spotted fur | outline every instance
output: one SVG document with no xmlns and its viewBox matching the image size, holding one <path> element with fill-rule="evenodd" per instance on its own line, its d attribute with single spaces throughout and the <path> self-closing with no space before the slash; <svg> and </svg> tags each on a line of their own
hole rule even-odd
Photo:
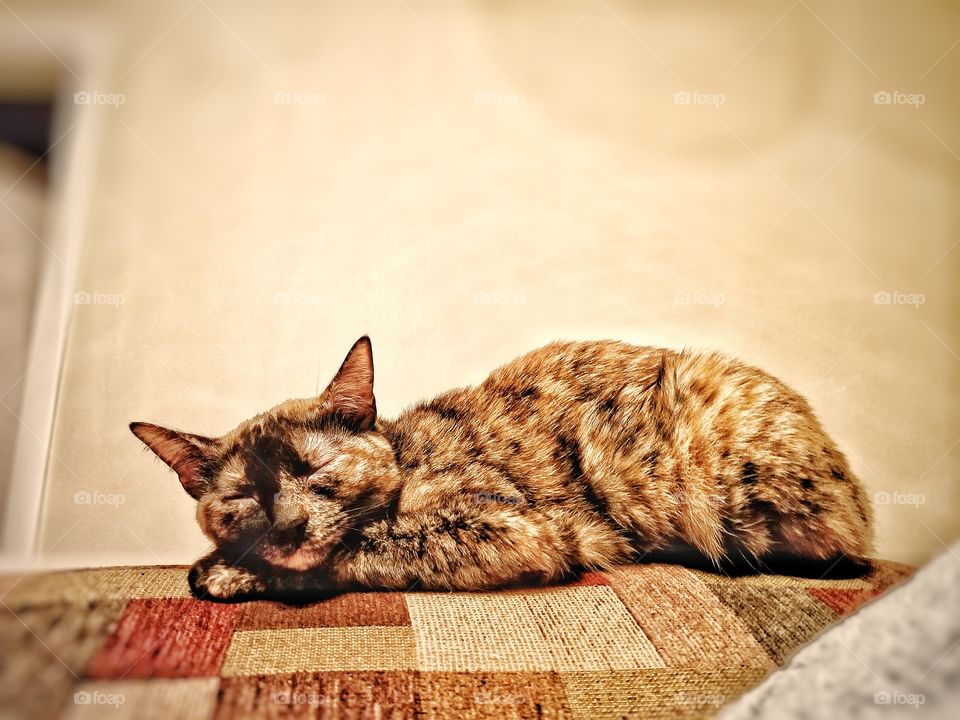
<svg viewBox="0 0 960 720">
<path fill-rule="evenodd" d="M 287 401 L 217 439 L 135 422 L 130 429 L 178 473 L 185 490 L 198 500 L 198 521 L 217 549 L 195 566 L 189 577 L 196 593 L 226 599 L 276 592 L 323 592 L 355 587 L 477 590 L 562 579 L 584 568 L 605 568 L 681 542 L 716 563 L 737 556 L 758 562 L 780 553 L 817 560 L 864 557 L 871 549 L 871 511 L 861 485 L 802 397 L 765 372 L 718 354 L 639 347 L 613 341 L 553 343 L 506 364 L 477 386 L 454 390 L 413 406 L 394 420 L 376 417 L 371 342 L 363 337 L 354 345 L 333 381 L 318 398 Z"/>
</svg>

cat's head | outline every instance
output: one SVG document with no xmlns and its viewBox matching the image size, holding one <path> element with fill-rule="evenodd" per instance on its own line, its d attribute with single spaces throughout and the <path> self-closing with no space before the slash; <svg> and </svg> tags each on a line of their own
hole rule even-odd
<svg viewBox="0 0 960 720">
<path fill-rule="evenodd" d="M 398 476 L 391 445 L 376 429 L 376 406 L 373 390 L 373 360 L 369 337 L 356 341 L 330 385 L 316 398 L 287 401 L 245 422 L 221 438 L 207 437 L 140 422 L 130 424 L 131 431 L 177 473 L 184 489 L 198 501 L 197 516 L 201 528 L 219 548 L 250 555 L 277 567 L 301 572 L 322 565 L 350 529 L 388 503 L 397 488 Z"/>
</svg>

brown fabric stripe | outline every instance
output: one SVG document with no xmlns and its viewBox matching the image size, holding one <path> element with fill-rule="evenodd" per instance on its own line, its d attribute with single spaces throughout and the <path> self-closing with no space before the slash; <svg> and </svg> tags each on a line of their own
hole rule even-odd
<svg viewBox="0 0 960 720">
<path fill-rule="evenodd" d="M 597 720 L 629 718 L 648 718 L 652 720 L 708 717 L 760 680 L 767 673 L 761 668 L 668 669 L 578 673 L 561 673 L 567 698 L 575 718 L 582 720 Z"/>
<path fill-rule="evenodd" d="M 775 588 L 729 584 L 714 586 L 713 590 L 722 601 L 731 608 L 751 631 L 777 665 L 781 665 L 792 652 L 816 634 L 837 620 L 838 614 L 810 595 L 806 588 L 784 587 Z"/>
<path fill-rule="evenodd" d="M 734 667 L 738 666 L 770 668 L 772 664 L 766 652 L 740 618 L 688 569 L 674 565 L 647 565 L 618 568 L 608 572 L 611 585 L 640 627 L 651 640 L 668 667 L 696 666 L 717 667 Z"/>
<path fill-rule="evenodd" d="M 571 718 L 573 712 L 567 702 L 561 677 L 555 673 L 466 673 L 395 671 L 372 672 L 368 671 L 343 672 L 331 671 L 229 677 L 221 680 L 220 701 L 214 718 L 266 717 L 435 718 Z"/>
<path fill-rule="evenodd" d="M 568 718 L 573 714 L 566 698 L 563 683 L 559 674 L 548 672 L 479 672 L 475 673 L 421 672 L 416 676 L 417 716 L 428 718 Z"/>
<path fill-rule="evenodd" d="M 415 699 L 415 684 L 413 671 L 368 672 L 357 671 L 353 672 L 324 672 L 230 677 L 222 679 L 220 689 L 220 700 L 214 716 L 215 720 L 232 720 L 236 718 L 259 717 L 307 718 L 322 717 L 351 718 L 407 718 L 414 715 Z"/>
<path fill-rule="evenodd" d="M 305 606 L 292 606 L 277 602 L 255 601 L 244 604 L 241 618 L 238 626 L 238 630 L 251 630 L 308 627 L 402 626 L 410 626 L 410 620 L 403 594 L 396 593 L 370 592 L 366 593 L 349 593 Z"/>
</svg>

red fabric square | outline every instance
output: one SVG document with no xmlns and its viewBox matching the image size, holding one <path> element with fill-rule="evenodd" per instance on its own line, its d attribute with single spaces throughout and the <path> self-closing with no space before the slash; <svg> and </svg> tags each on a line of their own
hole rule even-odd
<svg viewBox="0 0 960 720">
<path fill-rule="evenodd" d="M 841 616 L 850 614 L 875 597 L 879 594 L 875 589 L 842 589 L 820 588 L 808 588 L 810 594 L 817 598 Z"/>
<path fill-rule="evenodd" d="M 189 599 L 143 599 L 130 601 L 104 645 L 88 664 L 87 674 L 90 678 L 109 679 L 159 677 L 176 678 L 217 676 L 242 610 L 240 605 L 220 604 Z"/>
<path fill-rule="evenodd" d="M 581 574 L 577 580 L 567 584 L 568 587 L 591 586 L 604 586 L 609 584 L 607 578 L 603 573 L 595 571 L 589 571 Z"/>
</svg>

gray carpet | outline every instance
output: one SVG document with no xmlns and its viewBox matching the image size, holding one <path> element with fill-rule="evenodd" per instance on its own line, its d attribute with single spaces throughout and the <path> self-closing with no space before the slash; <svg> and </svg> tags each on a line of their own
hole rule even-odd
<svg viewBox="0 0 960 720">
<path fill-rule="evenodd" d="M 957 718 L 960 707 L 960 543 L 956 543 L 904 585 L 866 607 L 800 650 L 786 666 L 727 708 L 720 716 L 723 720 L 745 720 L 749 718 Z"/>
</svg>

